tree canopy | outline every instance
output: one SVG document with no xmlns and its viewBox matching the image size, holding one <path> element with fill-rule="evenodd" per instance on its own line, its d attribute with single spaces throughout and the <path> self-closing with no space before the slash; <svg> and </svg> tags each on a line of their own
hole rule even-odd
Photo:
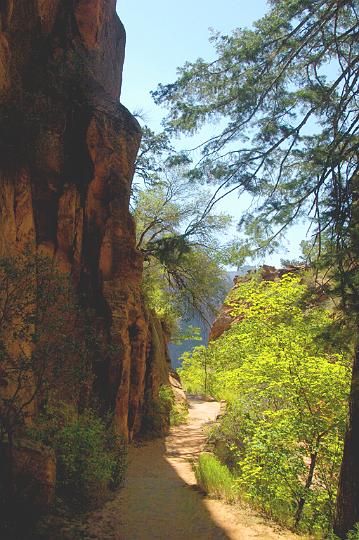
<svg viewBox="0 0 359 540">
<path fill-rule="evenodd" d="M 268 14 L 255 23 L 253 29 L 236 29 L 229 35 L 212 34 L 216 58 L 212 61 L 199 60 L 184 64 L 175 83 L 160 86 L 153 94 L 157 103 L 166 105 L 170 110 L 165 124 L 169 132 L 191 134 L 198 131 L 207 122 L 218 122 L 212 137 L 201 144 L 202 156 L 192 171 L 192 178 L 216 182 L 227 194 L 236 189 L 239 193 L 248 192 L 253 196 L 253 205 L 239 220 L 250 239 L 246 248 L 269 246 L 273 249 L 285 226 L 304 216 L 313 224 L 314 240 L 319 241 L 322 231 L 330 231 L 337 253 L 343 254 L 343 245 L 347 246 L 351 215 L 351 203 L 356 191 L 355 180 L 358 169 L 358 30 L 358 2 L 351 0 L 271 0 Z"/>
<path fill-rule="evenodd" d="M 224 214 L 205 213 L 211 195 L 204 190 L 192 185 L 185 177 L 184 170 L 178 167 L 156 171 L 156 177 L 142 187 L 138 187 L 135 195 L 133 215 L 136 221 L 137 237 L 137 247 L 144 254 L 145 264 L 143 287 L 150 307 L 155 308 L 159 315 L 168 320 L 173 321 L 179 317 L 188 318 L 195 313 L 199 314 L 206 320 L 211 317 L 224 298 L 226 286 L 226 274 L 222 263 L 225 261 L 226 251 L 219 240 L 219 235 L 224 235 L 227 227 L 231 221 L 231 217 Z"/>
</svg>

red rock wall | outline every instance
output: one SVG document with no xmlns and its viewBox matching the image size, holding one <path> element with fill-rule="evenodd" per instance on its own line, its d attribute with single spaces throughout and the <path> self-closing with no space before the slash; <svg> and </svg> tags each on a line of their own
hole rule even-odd
<svg viewBox="0 0 359 540">
<path fill-rule="evenodd" d="M 49 255 L 63 270 L 71 273 L 78 289 L 86 295 L 90 306 L 94 308 L 116 353 L 103 360 L 101 387 L 103 397 L 115 410 L 118 430 L 130 439 L 141 423 L 139 419 L 143 407 L 146 364 L 151 362 L 149 355 L 151 337 L 140 291 L 142 257 L 135 247 L 135 232 L 133 220 L 129 212 L 129 200 L 135 160 L 141 137 L 139 124 L 119 102 L 125 43 L 125 31 L 115 11 L 115 0 L 3 0 L 0 4 L 0 255 L 23 251 L 26 245 Z"/>
</svg>

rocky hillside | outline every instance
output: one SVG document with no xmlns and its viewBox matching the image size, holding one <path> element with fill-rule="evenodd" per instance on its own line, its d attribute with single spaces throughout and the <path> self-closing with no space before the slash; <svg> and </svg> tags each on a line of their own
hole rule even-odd
<svg viewBox="0 0 359 540">
<path fill-rule="evenodd" d="M 149 402 L 157 396 L 159 385 L 168 380 L 165 340 L 159 323 L 147 312 L 141 297 L 142 255 L 135 249 L 135 226 L 129 211 L 129 201 L 135 160 L 141 137 L 141 131 L 136 120 L 119 101 L 125 46 L 125 31 L 116 13 L 114 0 L 78 0 L 71 2 L 56 0 L 5 0 L 0 3 L 0 256 L 22 253 L 26 250 L 46 254 L 62 271 L 70 274 L 77 289 L 95 312 L 109 350 L 116 351 L 101 359 L 94 375 L 101 378 L 101 399 L 114 410 L 117 431 L 129 439 L 136 435 L 147 421 L 142 412 L 151 409 Z"/>
</svg>

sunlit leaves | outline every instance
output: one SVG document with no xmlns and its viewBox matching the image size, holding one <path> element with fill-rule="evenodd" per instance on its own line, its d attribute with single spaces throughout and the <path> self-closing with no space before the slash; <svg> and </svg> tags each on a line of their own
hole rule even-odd
<svg viewBox="0 0 359 540">
<path fill-rule="evenodd" d="M 345 428 L 350 377 L 350 362 L 344 334 L 337 327 L 333 311 L 326 308 L 317 290 L 308 287 L 302 277 L 286 274 L 279 281 L 264 281 L 255 276 L 250 280 L 239 282 L 228 298 L 227 305 L 234 320 L 230 328 L 207 348 L 201 347 L 184 356 L 181 374 L 183 383 L 191 391 L 206 392 L 229 401 L 229 410 L 217 432 L 217 437 L 223 438 L 227 447 L 228 459 L 237 471 L 239 488 L 243 496 L 253 500 L 267 511 L 290 524 L 303 522 L 306 529 L 314 530 L 328 525 L 333 507 Z M 297 515 L 300 500 L 304 500 L 302 514 Z M 314 470 L 313 478 L 309 475 L 311 462 Z"/>
</svg>

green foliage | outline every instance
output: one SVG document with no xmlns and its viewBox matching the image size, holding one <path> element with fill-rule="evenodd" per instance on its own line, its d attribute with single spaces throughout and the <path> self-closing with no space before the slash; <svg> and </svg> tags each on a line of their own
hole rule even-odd
<svg viewBox="0 0 359 540">
<path fill-rule="evenodd" d="M 356 104 L 358 89 L 358 56 L 357 35 L 359 26 L 355 2 L 347 0 L 338 3 L 330 0 L 274 0 L 269 3 L 268 12 L 249 29 L 237 28 L 227 35 L 213 34 L 211 39 L 215 57 L 209 61 L 200 58 L 181 67 L 174 83 L 160 86 L 153 94 L 156 102 L 168 107 L 169 112 L 165 125 L 169 134 L 191 134 L 199 132 L 204 125 L 210 123 L 212 136 L 199 145 L 202 154 L 190 176 L 195 181 L 212 181 L 228 192 L 248 193 L 253 197 L 249 210 L 240 217 L 240 226 L 244 234 L 244 241 L 238 244 L 237 255 L 245 256 L 262 249 L 273 250 L 278 247 L 285 227 L 304 216 L 312 222 L 313 242 L 318 244 L 320 250 L 322 233 L 327 232 L 332 242 L 327 255 L 340 273 L 346 274 L 349 289 L 357 266 L 352 264 L 352 250 L 358 254 L 358 212 L 352 202 L 358 200 L 358 118 Z"/>
<path fill-rule="evenodd" d="M 171 334 L 178 330 L 178 319 L 180 315 L 180 311 L 177 303 L 177 299 L 169 288 L 164 269 L 158 261 L 152 259 L 149 264 L 144 270 L 144 275 L 142 283 L 142 290 L 147 306 L 155 312 L 157 317 L 164 323 L 169 334 Z"/>
<path fill-rule="evenodd" d="M 170 386 L 166 385 L 161 385 L 159 392 L 159 396 L 160 410 L 164 414 L 168 414 L 169 411 L 170 426 L 176 426 L 181 424 L 186 423 L 188 415 L 188 408 L 185 403 L 180 403 L 176 402 L 173 392 Z"/>
<path fill-rule="evenodd" d="M 214 214 L 210 206 L 211 194 L 208 190 L 200 189 L 185 177 L 186 170 L 177 166 L 169 171 L 154 183 L 139 190 L 135 205 L 134 214 L 137 226 L 138 247 L 144 249 L 146 253 L 156 253 L 156 250 L 160 252 L 161 245 L 160 240 L 177 241 L 178 245 L 168 246 L 167 251 L 178 251 L 177 256 L 186 251 L 186 245 L 195 243 L 215 246 L 214 235 L 219 232 L 224 232 L 231 222 L 230 216 L 223 214 Z M 181 240 L 184 245 L 179 245 Z M 162 252 L 162 257 L 166 256 Z"/>
<path fill-rule="evenodd" d="M 143 288 L 147 303 L 168 326 L 172 331 L 176 326 L 176 321 L 181 317 L 189 319 L 192 313 L 200 313 L 206 319 L 215 309 L 224 296 L 224 282 L 225 276 L 222 263 L 225 259 L 216 236 L 224 232 L 230 221 L 229 217 L 223 214 L 215 215 L 211 210 L 209 203 L 211 198 L 210 194 L 193 186 L 185 177 L 183 169 L 175 168 L 150 185 L 137 190 L 134 212 L 137 231 L 137 247 L 144 253 L 145 261 Z"/>
<path fill-rule="evenodd" d="M 207 453 L 201 453 L 199 457 L 198 461 L 195 465 L 195 474 L 198 484 L 210 495 L 216 498 L 222 499 L 228 502 L 232 502 L 236 499 L 235 481 L 234 477 L 226 466 L 221 463 L 213 454 Z"/>
<path fill-rule="evenodd" d="M 160 403 L 163 408 L 170 408 L 173 401 L 173 394 L 170 386 L 168 385 L 161 385 L 159 389 L 158 395 Z"/>
<path fill-rule="evenodd" d="M 340 329 L 336 325 L 335 314 L 322 305 L 319 295 L 302 282 L 301 278 L 286 273 L 280 280 L 271 282 L 261 281 L 256 277 L 235 287 L 227 301 L 235 321 L 229 330 L 206 348 L 196 348 L 191 356 L 186 354 L 180 374 L 183 386 L 190 391 L 211 392 L 215 397 L 229 400 L 228 412 L 212 436 L 221 445 L 221 455 L 237 474 L 237 487 L 244 496 L 278 519 L 314 532 L 329 530 L 333 512 L 345 429 L 350 378 L 350 357 Z"/>
<path fill-rule="evenodd" d="M 113 447 L 110 452 L 107 447 L 109 438 L 104 423 L 91 412 L 87 412 L 78 418 L 78 420 L 62 428 L 56 435 L 54 441 L 58 462 L 58 480 L 60 490 L 82 501 L 96 502 L 97 498 L 109 484 L 119 485 L 124 478 L 124 465 L 120 459 L 120 446 L 111 442 Z"/>
<path fill-rule="evenodd" d="M 169 136 L 165 131 L 156 133 L 146 125 L 142 125 L 142 132 L 141 145 L 137 157 L 135 167 L 136 173 L 135 180 L 132 187 L 132 197 L 135 204 L 142 190 L 141 185 L 149 189 L 155 188 L 158 183 L 161 183 L 169 170 L 176 168 L 188 166 L 190 162 L 185 153 L 176 151 L 173 146 Z"/>
<path fill-rule="evenodd" d="M 359 524 L 356 524 L 353 530 L 349 531 L 348 535 L 346 540 L 358 540 L 359 538 Z"/>
<path fill-rule="evenodd" d="M 202 339 L 202 335 L 201 328 L 188 324 L 184 330 L 180 331 L 179 330 L 177 334 L 172 334 L 171 341 L 171 343 L 178 345 L 180 345 L 183 341 L 187 340 L 194 341 L 201 341 Z"/>
<path fill-rule="evenodd" d="M 168 135 L 164 132 L 156 134 L 146 125 L 142 127 L 142 133 L 141 146 L 136 161 L 136 175 L 145 185 L 150 186 L 160 180 L 169 157 L 174 151 Z M 133 188 L 133 197 L 137 200 L 139 186 L 135 181 Z"/>
<path fill-rule="evenodd" d="M 248 29 L 237 28 L 228 35 L 213 34 L 215 58 L 207 61 L 200 58 L 193 62 L 187 62 L 178 72 L 177 80 L 173 84 L 160 85 L 154 95 L 156 102 L 168 106 L 169 114 L 165 123 L 169 133 L 193 134 L 209 123 L 218 125 L 211 129 L 211 138 L 198 145 L 203 153 L 190 175 L 193 181 L 211 181 L 220 187 L 220 192 L 250 195 L 250 207 L 240 217 L 239 226 L 244 238 L 233 247 L 239 260 L 262 251 L 272 252 L 279 247 L 286 228 L 295 222 L 308 221 L 311 228 L 312 251 L 317 254 L 321 266 L 326 268 L 347 313 L 356 323 L 355 333 L 358 347 L 359 287 L 359 222 L 358 127 L 357 98 L 359 90 L 359 63 L 357 2 L 352 0 L 270 0 L 267 14 Z M 339 494 L 336 530 L 342 534 L 358 520 L 359 487 L 351 482 L 351 470 L 358 465 L 358 453 L 355 449 L 359 426 L 357 412 L 350 416 Z M 358 411 L 358 395 L 354 391 L 350 397 L 350 411 Z M 353 386 L 357 376 L 354 363 Z"/>
<path fill-rule="evenodd" d="M 215 396 L 216 394 L 216 388 L 215 384 L 217 380 L 215 376 L 215 372 L 211 364 L 211 350 L 202 345 L 194 348 L 191 353 L 185 352 L 181 357 L 181 368 L 178 370 L 181 378 L 182 383 L 187 392 L 191 394 L 199 394 Z"/>
<path fill-rule="evenodd" d="M 146 409 L 144 413 L 145 422 L 142 426 L 142 435 L 151 438 L 162 436 L 167 432 L 170 424 L 170 417 L 173 399 L 171 388 L 168 384 L 163 384 L 159 387 L 157 396 L 151 393 L 149 397 L 146 401 Z"/>
<path fill-rule="evenodd" d="M 81 508 L 86 508 L 96 506 L 106 494 L 107 489 L 119 487 L 123 483 L 126 467 L 126 447 L 121 437 L 115 435 L 111 418 L 101 419 L 93 410 L 89 409 L 80 414 L 76 413 L 75 408 L 65 403 L 57 403 L 48 407 L 45 413 L 39 416 L 35 425 L 29 432 L 33 438 L 55 449 L 57 464 L 57 493 L 69 502 Z"/>
<path fill-rule="evenodd" d="M 170 412 L 170 426 L 176 426 L 181 425 L 187 423 L 188 417 L 188 406 L 184 403 L 182 403 L 174 401 Z"/>
</svg>

